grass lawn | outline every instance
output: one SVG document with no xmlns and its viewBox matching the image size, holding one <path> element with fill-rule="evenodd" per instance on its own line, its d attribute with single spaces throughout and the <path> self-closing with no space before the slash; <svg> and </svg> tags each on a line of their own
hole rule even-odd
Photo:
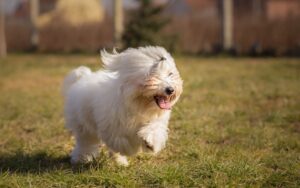
<svg viewBox="0 0 300 188">
<path fill-rule="evenodd" d="M 187 187 L 237 187 L 300 187 L 300 59 L 290 59 L 206 58 L 180 57 L 176 58 L 179 70 L 184 80 L 184 92 L 179 102 L 174 108 L 170 124 L 170 135 L 166 149 L 154 157 L 143 154 L 130 158 L 131 165 L 127 168 L 118 166 L 109 157 L 106 149 L 101 150 L 102 156 L 92 164 L 71 166 L 68 157 L 74 143 L 68 131 L 64 129 L 63 104 L 60 92 L 61 81 L 67 72 L 80 65 L 87 65 L 96 70 L 100 65 L 99 57 L 95 54 L 94 56 L 81 55 L 70 55 L 66 56 L 54 55 L 12 55 L 6 59 L 0 61 L 0 187 L 94 187 L 98 186 L 141 187 L 172 187 L 176 186 Z"/>
</svg>

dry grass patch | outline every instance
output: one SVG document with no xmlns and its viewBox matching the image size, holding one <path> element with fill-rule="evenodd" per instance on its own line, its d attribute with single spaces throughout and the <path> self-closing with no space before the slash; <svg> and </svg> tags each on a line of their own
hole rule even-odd
<svg viewBox="0 0 300 188">
<path fill-rule="evenodd" d="M 207 58 L 177 57 L 178 67 L 184 80 L 184 92 L 180 101 L 174 109 L 170 123 L 170 138 L 166 148 L 156 158 L 144 154 L 130 158 L 132 165 L 128 168 L 118 167 L 109 157 L 106 149 L 100 151 L 102 156 L 92 164 L 73 166 L 69 164 L 69 153 L 72 148 L 73 141 L 64 127 L 62 99 L 60 93 L 61 82 L 65 74 L 73 68 L 83 64 L 95 69 L 99 67 L 99 56 L 70 55 L 66 56 L 54 55 L 12 55 L 0 63 L 0 187 L 91 187 L 104 186 L 113 187 L 117 186 L 124 187 L 171 187 L 175 186 L 190 187 L 221 187 L 225 186 L 258 187 L 300 187 L 300 142 L 299 138 L 300 112 L 300 61 L 296 59 L 255 59 Z"/>
</svg>

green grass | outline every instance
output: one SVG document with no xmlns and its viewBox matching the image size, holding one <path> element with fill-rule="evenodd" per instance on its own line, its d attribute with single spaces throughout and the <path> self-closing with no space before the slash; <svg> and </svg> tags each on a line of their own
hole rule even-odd
<svg viewBox="0 0 300 188">
<path fill-rule="evenodd" d="M 110 159 L 106 149 L 101 150 L 102 156 L 92 164 L 74 166 L 70 166 L 68 156 L 74 143 L 69 133 L 64 129 L 63 110 L 63 103 L 60 94 L 60 86 L 64 75 L 73 68 L 80 65 L 87 65 L 95 69 L 100 67 L 99 56 L 87 56 L 71 55 L 67 56 L 43 55 L 12 55 L 6 59 L 0 61 L 0 187 L 94 187 L 98 186 L 119 187 L 172 187 L 176 186 L 189 187 L 300 187 L 300 59 L 258 59 L 204 58 L 181 57 L 175 58 L 184 81 L 184 92 L 179 102 L 174 109 L 170 123 L 170 137 L 166 148 L 157 156 L 153 157 L 143 154 L 130 158 L 131 165 L 127 168 L 119 167 Z"/>
</svg>

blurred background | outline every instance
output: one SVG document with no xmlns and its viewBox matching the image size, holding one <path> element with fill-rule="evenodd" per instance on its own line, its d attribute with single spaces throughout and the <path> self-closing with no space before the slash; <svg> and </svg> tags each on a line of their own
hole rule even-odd
<svg viewBox="0 0 300 188">
<path fill-rule="evenodd" d="M 43 52 L 98 52 L 102 47 L 110 48 L 114 47 L 125 48 L 129 46 L 151 45 L 162 45 L 174 52 L 190 54 L 215 54 L 226 52 L 236 55 L 266 56 L 300 56 L 300 0 L 151 0 L 115 0 L 90 0 L 86 1 L 76 0 L 1 0 L 1 24 L 0 38 L 2 51 L 15 52 L 28 52 L 32 51 Z"/>
</svg>

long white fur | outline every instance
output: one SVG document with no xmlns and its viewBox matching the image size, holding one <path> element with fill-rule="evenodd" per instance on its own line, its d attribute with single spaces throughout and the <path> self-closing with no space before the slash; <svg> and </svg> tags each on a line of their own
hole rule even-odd
<svg viewBox="0 0 300 188">
<path fill-rule="evenodd" d="M 126 157 L 135 154 L 140 151 L 150 151 L 156 153 L 165 147 L 166 141 L 168 137 L 168 123 L 170 116 L 170 110 L 162 110 L 152 101 L 149 106 L 141 105 L 136 98 L 144 95 L 139 89 L 143 85 L 146 78 L 153 74 L 160 79 L 155 89 L 145 90 L 145 96 L 161 93 L 166 85 L 172 85 L 178 88 L 179 91 L 176 98 L 172 103 L 176 102 L 181 92 L 181 81 L 173 59 L 169 53 L 162 47 L 145 47 L 136 49 L 128 49 L 121 53 L 113 52 L 112 54 L 102 51 L 101 55 L 104 66 L 104 70 L 93 72 L 88 68 L 83 66 L 74 70 L 65 78 L 63 91 L 65 98 L 65 111 L 66 127 L 74 134 L 76 141 L 76 145 L 71 155 L 72 162 L 82 162 L 90 160 L 98 155 L 98 148 L 101 141 L 117 156 L 116 160 L 121 164 L 128 165 Z M 169 71 L 173 71 L 179 77 L 176 82 L 164 74 Z M 162 61 L 161 57 L 165 57 Z"/>
</svg>

